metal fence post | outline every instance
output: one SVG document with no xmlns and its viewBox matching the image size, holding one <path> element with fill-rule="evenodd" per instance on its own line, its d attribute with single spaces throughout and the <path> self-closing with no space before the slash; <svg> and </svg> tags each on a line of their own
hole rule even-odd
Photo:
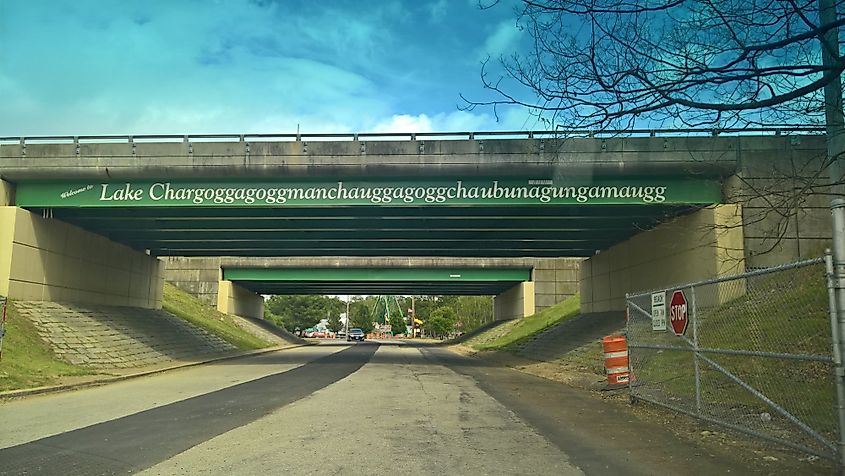
<svg viewBox="0 0 845 476">
<path fill-rule="evenodd" d="M 629 293 L 626 293 L 626 328 L 625 332 L 626 344 L 628 355 L 628 376 L 629 402 L 634 404 L 635 400 L 632 382 L 634 377 L 633 360 L 631 349 L 631 319 L 629 301 Z"/>
<path fill-rule="evenodd" d="M 835 363 L 835 376 L 838 399 L 837 404 L 837 410 L 839 425 L 839 440 L 838 445 L 840 465 L 845 469 L 845 404 L 841 396 L 845 390 L 845 369 L 842 362 L 843 350 L 845 323 L 845 200 L 838 198 L 831 201 L 832 224 L 833 264 L 832 268 L 833 276 L 833 289 L 835 297 L 834 308 L 836 315 L 835 327 L 833 331 L 832 340 L 837 348 L 833 356 L 839 355 L 839 361 Z"/>
<path fill-rule="evenodd" d="M 690 306 L 691 310 L 690 314 L 693 326 L 693 350 L 695 381 L 696 414 L 701 414 L 701 379 L 699 359 L 699 329 L 698 316 L 696 304 L 696 297 L 695 286 L 690 286 Z"/>
<path fill-rule="evenodd" d="M 832 350 L 835 376 L 834 374 L 836 393 L 836 410 L 838 421 L 839 439 L 838 448 L 840 465 L 843 461 L 843 442 L 845 442 L 845 386 L 842 378 L 843 372 L 842 350 L 840 345 L 838 317 L 836 299 L 836 289 L 834 277 L 834 271 L 833 260 L 830 249 L 825 250 L 825 261 L 826 279 L 828 291 L 830 321 L 832 340 Z"/>
</svg>

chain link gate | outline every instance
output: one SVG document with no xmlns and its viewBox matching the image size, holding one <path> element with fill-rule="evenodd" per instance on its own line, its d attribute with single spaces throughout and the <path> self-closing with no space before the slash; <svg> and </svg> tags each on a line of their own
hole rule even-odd
<svg viewBox="0 0 845 476">
<path fill-rule="evenodd" d="M 632 401 L 642 400 L 815 455 L 839 461 L 839 401 L 834 373 L 833 340 L 837 324 L 832 308 L 833 290 L 832 266 L 820 258 L 646 293 L 625 295 L 628 314 L 627 334 L 631 374 L 630 390 Z"/>
</svg>

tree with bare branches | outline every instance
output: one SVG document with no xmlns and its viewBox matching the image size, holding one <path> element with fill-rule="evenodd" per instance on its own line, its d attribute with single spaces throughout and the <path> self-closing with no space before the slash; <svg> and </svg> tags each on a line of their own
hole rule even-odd
<svg viewBox="0 0 845 476">
<path fill-rule="evenodd" d="M 530 107 L 552 125 L 599 129 L 626 129 L 634 126 L 663 127 L 740 127 L 748 125 L 827 123 L 837 119 L 841 126 L 841 92 L 828 107 L 839 110 L 839 119 L 826 118 L 825 87 L 835 96 L 845 64 L 839 52 L 838 28 L 845 23 L 845 18 L 836 13 L 843 0 L 522 0 L 516 23 L 531 36 L 531 48 L 526 52 L 486 62 L 481 73 L 484 86 L 496 93 L 494 98 L 486 101 L 467 100 L 467 106 L 514 104 Z"/>
</svg>

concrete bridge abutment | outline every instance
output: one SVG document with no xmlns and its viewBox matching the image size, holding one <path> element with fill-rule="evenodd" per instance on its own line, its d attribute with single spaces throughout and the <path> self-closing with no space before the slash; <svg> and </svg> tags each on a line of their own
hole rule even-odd
<svg viewBox="0 0 845 476">
<path fill-rule="evenodd" d="M 263 319 L 264 313 L 264 302 L 263 297 L 238 285 L 232 281 L 221 279 L 218 284 L 217 303 L 217 309 L 221 312 L 229 314 L 257 319 Z"/>
<path fill-rule="evenodd" d="M 0 206 L 0 294 L 14 299 L 40 301 L 72 302 L 161 309 L 165 266 L 161 260 L 77 227 L 48 217 L 43 217 L 21 208 L 9 205 L 8 199 L 13 192 L 4 182 L 0 187 L 0 196 L 6 206 Z"/>
<path fill-rule="evenodd" d="M 742 272 L 745 270 L 745 248 L 742 221 L 742 209 L 740 204 L 725 204 L 708 207 L 680 217 L 634 236 L 582 262 L 581 269 L 581 312 L 592 313 L 625 310 L 625 293 L 659 288 Z"/>
<path fill-rule="evenodd" d="M 494 320 L 502 320 L 515 319 L 533 315 L 536 309 L 535 304 L 535 284 L 532 280 L 518 284 L 506 291 L 494 297 Z"/>
</svg>

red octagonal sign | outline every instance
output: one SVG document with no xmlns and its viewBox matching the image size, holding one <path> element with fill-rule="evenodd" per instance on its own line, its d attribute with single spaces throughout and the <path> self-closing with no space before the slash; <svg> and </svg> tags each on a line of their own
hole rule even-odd
<svg viewBox="0 0 845 476">
<path fill-rule="evenodd" d="M 682 290 L 676 290 L 673 293 L 670 303 L 669 315 L 670 319 L 670 324 L 675 335 L 682 336 L 685 332 L 689 321 L 688 318 L 687 301 Z"/>
</svg>

